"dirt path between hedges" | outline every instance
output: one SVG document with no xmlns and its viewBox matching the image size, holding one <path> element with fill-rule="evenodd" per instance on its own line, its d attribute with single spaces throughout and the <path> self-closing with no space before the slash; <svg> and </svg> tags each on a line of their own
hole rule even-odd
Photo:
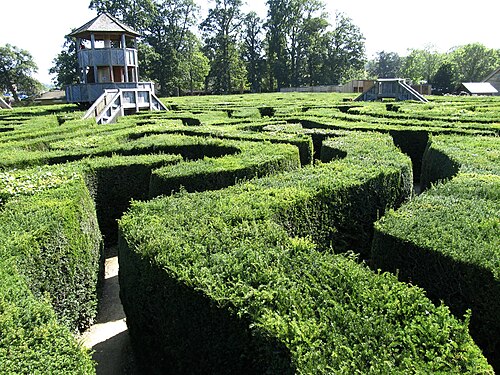
<svg viewBox="0 0 500 375">
<path fill-rule="evenodd" d="M 120 374 L 134 375 L 138 374 L 134 361 L 133 356 L 128 329 L 126 325 L 125 316 L 119 296 L 118 265 L 117 248 L 106 249 L 105 272 L 105 277 L 102 294 L 99 303 L 98 313 L 96 323 L 87 331 L 83 333 L 81 337 L 85 346 L 94 351 L 92 358 L 97 362 L 96 370 L 97 375 Z"/>
</svg>

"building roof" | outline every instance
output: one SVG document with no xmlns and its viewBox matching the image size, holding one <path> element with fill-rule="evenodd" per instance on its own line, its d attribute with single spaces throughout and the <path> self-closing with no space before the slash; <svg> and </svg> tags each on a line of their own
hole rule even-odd
<svg viewBox="0 0 500 375">
<path fill-rule="evenodd" d="M 34 100 L 38 102 L 51 101 L 65 101 L 65 91 L 61 90 L 50 90 L 52 91 L 45 92 L 38 96 L 38 97 Z"/>
<path fill-rule="evenodd" d="M 489 83 L 487 82 L 465 82 L 467 83 L 462 83 L 462 84 L 470 94 L 475 94 L 479 95 L 484 94 L 495 94 L 499 92 Z"/>
<path fill-rule="evenodd" d="M 500 73 L 500 67 L 494 71 L 486 77 L 483 81 L 483 82 L 487 82 L 496 75 Z"/>
<path fill-rule="evenodd" d="M 69 36 L 72 37 L 86 38 L 90 38 L 90 34 L 94 33 L 117 34 L 124 34 L 132 36 L 140 36 L 140 34 L 136 31 L 130 27 L 124 24 L 108 13 L 102 13 L 82 26 L 73 31 Z"/>
</svg>

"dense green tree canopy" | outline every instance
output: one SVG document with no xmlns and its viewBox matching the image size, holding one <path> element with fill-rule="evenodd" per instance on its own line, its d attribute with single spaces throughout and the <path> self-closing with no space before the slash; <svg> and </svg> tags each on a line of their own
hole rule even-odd
<svg viewBox="0 0 500 375">
<path fill-rule="evenodd" d="M 416 83 L 424 81 L 427 82 L 432 82 L 432 78 L 436 73 L 443 61 L 443 55 L 437 52 L 432 46 L 429 46 L 424 49 L 413 49 L 409 50 L 410 53 L 402 61 L 401 72 L 401 76 L 409 79 Z"/>
<path fill-rule="evenodd" d="M 370 74 L 379 78 L 395 78 L 400 76 L 402 61 L 401 57 L 397 53 L 393 52 L 379 51 L 375 59 L 369 62 L 368 67 L 368 71 Z"/>
<path fill-rule="evenodd" d="M 242 55 L 245 62 L 248 75 L 247 78 L 252 92 L 260 92 L 262 88 L 262 80 L 264 72 L 264 66 L 265 62 L 263 54 L 263 43 L 262 34 L 263 22 L 259 16 L 254 12 L 251 12 L 246 15 L 243 21 L 244 26 Z"/>
<path fill-rule="evenodd" d="M 38 93 L 42 85 L 32 77 L 32 74 L 36 72 L 38 68 L 31 54 L 27 51 L 11 45 L 7 44 L 4 46 L 0 46 L 0 92 L 9 91 L 13 96 L 15 101 L 19 101 L 19 93 L 24 92 L 29 96 Z"/>
<path fill-rule="evenodd" d="M 329 84 L 336 84 L 345 83 L 348 79 L 360 78 L 363 74 L 365 62 L 365 54 L 364 37 L 359 28 L 353 24 L 352 20 L 343 13 L 336 13 L 335 26 L 333 30 L 325 35 L 327 56 L 323 63 L 323 71 L 322 82 Z"/>
<path fill-rule="evenodd" d="M 230 93 L 235 89 L 241 89 L 242 84 L 246 83 L 246 70 L 242 60 L 238 42 L 243 21 L 243 16 L 241 12 L 242 0 L 216 0 L 213 8 L 209 9 L 206 19 L 201 23 L 200 28 L 202 32 L 205 45 L 205 50 L 210 61 L 211 67 L 209 75 L 208 87 L 215 93 Z"/>
<path fill-rule="evenodd" d="M 455 83 L 465 82 L 478 82 L 482 80 L 495 69 L 500 66 L 500 50 L 490 49 L 479 43 L 473 43 L 458 47 L 453 49 L 450 54 L 450 60 L 454 65 L 456 72 Z"/>
</svg>

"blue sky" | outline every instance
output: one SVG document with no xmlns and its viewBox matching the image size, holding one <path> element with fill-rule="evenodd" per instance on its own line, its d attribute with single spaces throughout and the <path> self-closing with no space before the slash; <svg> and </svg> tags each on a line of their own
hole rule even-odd
<svg viewBox="0 0 500 375">
<path fill-rule="evenodd" d="M 428 45 L 434 45 L 438 51 L 445 52 L 455 46 L 476 42 L 482 43 L 488 47 L 500 49 L 500 41 L 498 29 L 498 16 L 500 12 L 500 0 L 479 0 L 464 2 L 453 0 L 423 0 L 412 2 L 397 0 L 323 0 L 332 18 L 336 10 L 343 12 L 360 28 L 366 39 L 367 58 L 372 58 L 377 51 L 396 52 L 403 56 L 407 53 L 408 48 L 423 48 Z M 89 0 L 2 0 L 0 15 L 0 45 L 11 44 L 29 51 L 33 56 L 39 68 L 36 78 L 45 83 L 50 83 L 49 69 L 55 56 L 61 51 L 65 35 L 93 18 L 96 14 L 88 9 Z M 245 12 L 253 10 L 265 18 L 267 12 L 264 0 L 246 0 Z M 215 3 L 210 0 L 196 0 L 204 12 Z"/>
</svg>

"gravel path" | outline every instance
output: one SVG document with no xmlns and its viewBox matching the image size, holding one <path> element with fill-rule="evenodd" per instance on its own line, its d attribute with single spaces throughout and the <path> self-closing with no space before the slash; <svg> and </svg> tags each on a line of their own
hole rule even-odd
<svg viewBox="0 0 500 375">
<path fill-rule="evenodd" d="M 94 351 L 93 358 L 97 363 L 96 371 L 98 375 L 117 374 L 115 375 L 123 374 L 134 375 L 138 373 L 134 363 L 132 350 L 124 313 L 119 295 L 118 266 L 118 258 L 116 254 L 116 248 L 107 249 L 108 256 L 105 262 L 105 277 L 102 294 L 99 303 L 99 310 L 95 324 L 87 331 L 82 334 L 82 339 L 85 346 Z"/>
</svg>

